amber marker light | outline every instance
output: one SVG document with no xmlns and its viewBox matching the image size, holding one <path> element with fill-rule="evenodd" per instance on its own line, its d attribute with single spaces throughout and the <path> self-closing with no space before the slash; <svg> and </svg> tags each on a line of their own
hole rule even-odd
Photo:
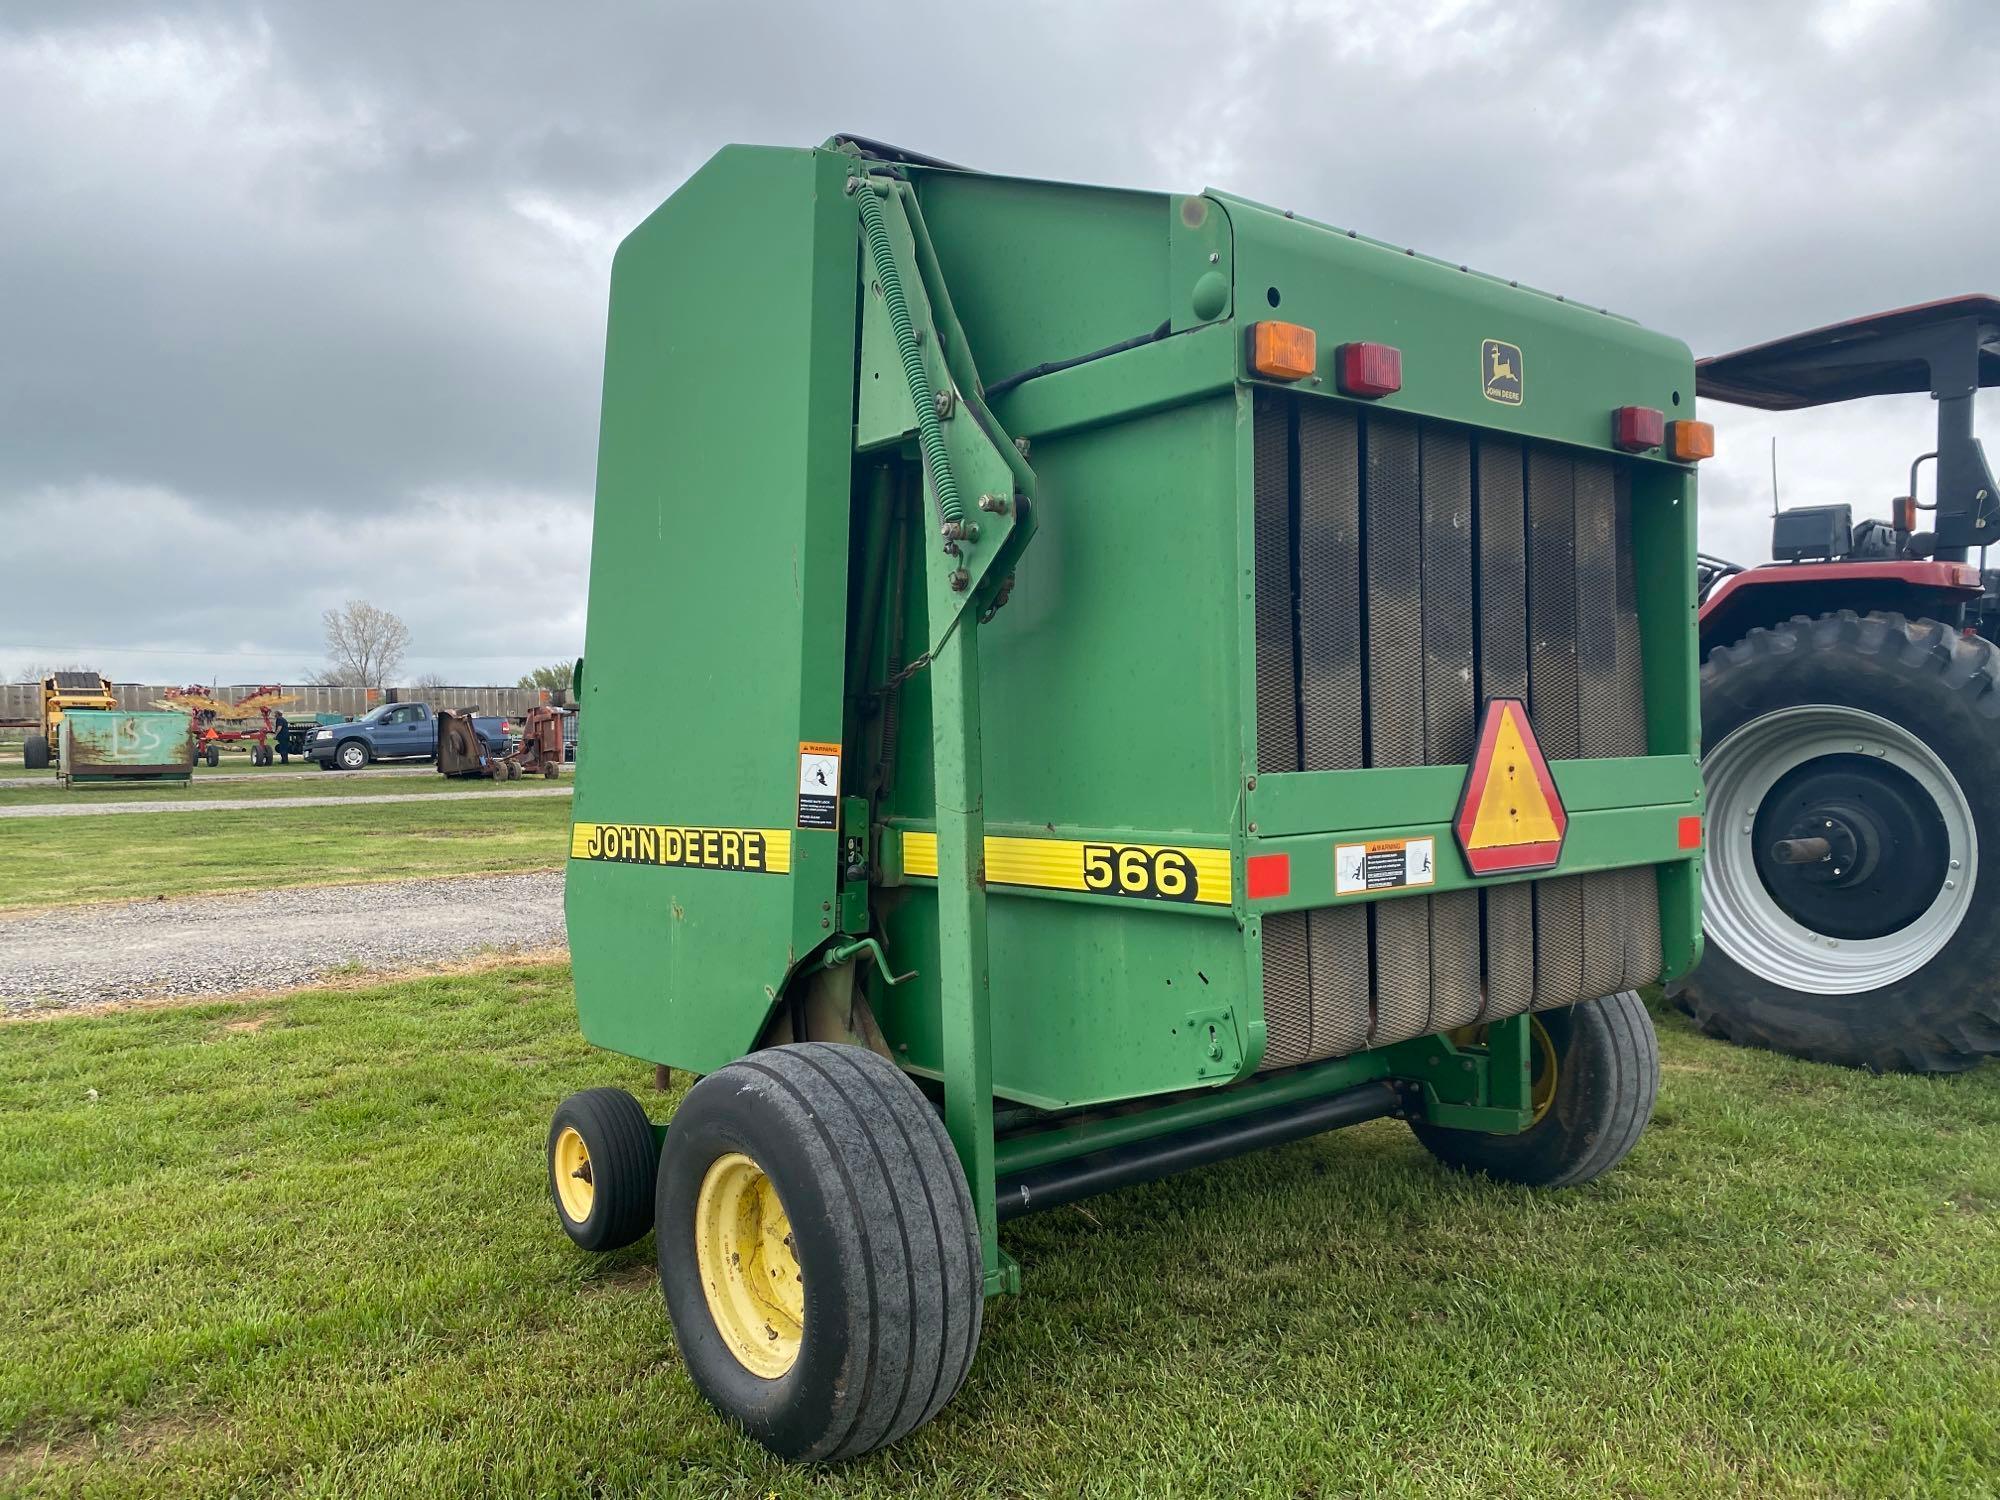
<svg viewBox="0 0 2000 1500">
<path fill-rule="evenodd" d="M 1309 328 L 1281 321 L 1261 321 L 1252 326 L 1251 367 L 1258 374 L 1275 380 L 1292 381 L 1306 378 L 1315 373 L 1317 361 L 1315 332 Z"/>
<path fill-rule="evenodd" d="M 1696 420 L 1678 420 L 1668 425 L 1668 450 L 1671 457 L 1682 462 L 1693 462 L 1713 457 L 1715 452 L 1715 438 L 1712 424 Z"/>
</svg>

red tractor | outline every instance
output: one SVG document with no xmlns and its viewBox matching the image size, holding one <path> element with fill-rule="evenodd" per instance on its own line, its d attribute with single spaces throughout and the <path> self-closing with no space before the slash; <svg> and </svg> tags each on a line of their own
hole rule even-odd
<svg viewBox="0 0 2000 1500">
<path fill-rule="evenodd" d="M 1891 520 L 1853 522 L 1848 504 L 1792 509 L 1773 518 L 1773 563 L 1747 569 L 1705 556 L 1700 581 L 1701 703 L 1709 836 L 1703 874 L 1705 956 L 1676 999 L 1710 1033 L 1812 1059 L 1882 1070 L 1956 1071 L 2000 1050 L 2000 647 L 2000 605 L 1983 556 L 2000 534 L 2000 495 L 1972 425 L 1976 390 L 2000 385 L 2000 298 L 1961 297 L 1853 320 L 1699 362 L 1699 396 L 1775 411 L 1927 390 L 1937 402 L 1937 445 L 1911 465 L 1909 493 L 1893 502 Z M 1935 503 L 1918 504 L 1917 470 L 1935 462 Z"/>
</svg>

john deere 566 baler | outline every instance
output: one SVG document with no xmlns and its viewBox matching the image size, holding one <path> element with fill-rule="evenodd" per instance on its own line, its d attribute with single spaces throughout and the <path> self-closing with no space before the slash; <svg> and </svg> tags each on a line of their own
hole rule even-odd
<svg viewBox="0 0 2000 1500">
<path fill-rule="evenodd" d="M 549 1133 L 550 1181 L 563 1227 L 584 1248 L 609 1249 L 656 1230 L 662 1288 L 689 1375 L 716 1406 L 781 1455 L 840 1458 L 895 1440 L 938 1412 L 966 1376 L 988 1297 L 1020 1282 L 997 1227 L 1010 1217 L 1349 1123 L 1396 1116 L 1445 1164 L 1550 1187 L 1591 1179 L 1633 1147 L 1655 1098 L 1656 1045 L 1634 987 L 1685 972 L 1697 955 L 1700 824 L 1693 622 L 1696 428 L 1688 352 L 1617 317 L 1217 192 L 1165 196 L 988 176 L 845 137 L 816 150 L 724 149 L 626 239 L 613 269 L 583 704 L 594 740 L 577 789 L 566 898 L 581 1022 L 592 1043 L 702 1076 L 665 1126 L 622 1090 L 593 1090 L 563 1103 Z"/>
</svg>

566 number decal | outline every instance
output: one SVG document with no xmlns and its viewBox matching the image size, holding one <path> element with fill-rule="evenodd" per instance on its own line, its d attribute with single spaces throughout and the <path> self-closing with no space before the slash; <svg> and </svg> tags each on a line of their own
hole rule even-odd
<svg viewBox="0 0 2000 1500">
<path fill-rule="evenodd" d="M 1189 902 L 1199 900 L 1199 876 L 1193 861 L 1183 851 L 1172 849 L 1085 843 L 1082 852 L 1083 887 L 1090 892 L 1148 899 Z"/>
</svg>

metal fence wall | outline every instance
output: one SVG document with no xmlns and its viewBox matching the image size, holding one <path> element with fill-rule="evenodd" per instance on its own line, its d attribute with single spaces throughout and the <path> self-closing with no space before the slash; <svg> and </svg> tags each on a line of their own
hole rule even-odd
<svg viewBox="0 0 2000 1500">
<path fill-rule="evenodd" d="M 402 701 L 427 702 L 436 708 L 460 710 L 475 708 L 487 713 L 518 714 L 544 700 L 540 689 L 493 686 L 447 686 L 424 690 L 406 686 L 386 690 Z M 282 690 L 298 699 L 281 710 L 289 717 L 311 716 L 316 713 L 338 713 L 347 717 L 359 716 L 386 699 L 384 691 L 314 685 L 285 686 Z M 39 720 L 41 687 L 36 683 L 0 683 L 0 723 L 33 723 Z M 167 685 L 114 683 L 120 707 L 127 710 L 149 710 L 165 700 Z M 213 696 L 230 703 L 254 692 L 258 684 L 218 685 Z"/>
</svg>

